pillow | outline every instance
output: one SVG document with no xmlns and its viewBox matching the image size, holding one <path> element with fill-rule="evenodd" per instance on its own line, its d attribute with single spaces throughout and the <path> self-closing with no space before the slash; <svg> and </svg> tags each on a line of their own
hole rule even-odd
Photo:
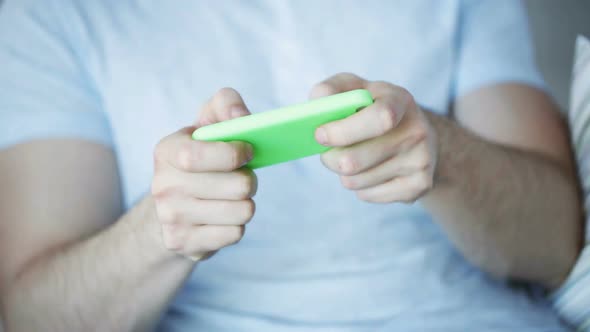
<svg viewBox="0 0 590 332">
<path fill-rule="evenodd" d="M 586 224 L 585 245 L 577 262 L 564 284 L 552 294 L 551 299 L 556 309 L 567 322 L 578 328 L 578 331 L 590 331 L 590 214 L 590 88 L 590 41 L 579 35 L 576 45 L 576 54 L 574 63 L 572 87 L 571 87 L 569 120 L 578 167 L 584 195 L 584 205 L 587 215 Z"/>
</svg>

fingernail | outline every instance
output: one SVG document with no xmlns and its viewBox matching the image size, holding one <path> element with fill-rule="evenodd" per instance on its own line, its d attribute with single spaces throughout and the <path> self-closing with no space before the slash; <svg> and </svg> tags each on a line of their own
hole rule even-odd
<svg viewBox="0 0 590 332">
<path fill-rule="evenodd" d="M 319 143 L 323 145 L 327 145 L 328 141 L 327 134 L 325 129 L 320 127 L 320 128 L 317 129 L 315 134 L 316 140 Z"/>
<path fill-rule="evenodd" d="M 346 158 L 346 159 L 340 161 L 339 165 L 341 170 L 346 173 L 348 173 L 352 172 L 353 168 L 353 167 L 352 163 L 350 159 Z"/>
<path fill-rule="evenodd" d="M 246 109 L 244 107 L 240 106 L 233 106 L 230 111 L 230 115 L 232 119 L 247 115 L 248 113 Z"/>
<path fill-rule="evenodd" d="M 196 262 L 197 262 L 202 259 L 203 255 L 189 255 L 185 257 L 189 258 L 191 261 Z"/>
<path fill-rule="evenodd" d="M 248 144 L 246 144 L 247 148 L 246 149 L 246 153 L 247 161 L 250 161 L 253 157 L 254 152 L 253 149 L 252 145 Z"/>
</svg>

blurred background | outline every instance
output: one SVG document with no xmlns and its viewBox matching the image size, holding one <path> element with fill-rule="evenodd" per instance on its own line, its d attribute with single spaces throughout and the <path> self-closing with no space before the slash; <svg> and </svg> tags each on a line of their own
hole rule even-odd
<svg viewBox="0 0 590 332">
<path fill-rule="evenodd" d="M 576 34 L 582 34 L 590 38 L 590 0 L 525 0 L 529 12 L 531 28 L 536 48 L 537 63 L 556 99 L 563 110 L 567 109 L 575 40 Z"/>
</svg>

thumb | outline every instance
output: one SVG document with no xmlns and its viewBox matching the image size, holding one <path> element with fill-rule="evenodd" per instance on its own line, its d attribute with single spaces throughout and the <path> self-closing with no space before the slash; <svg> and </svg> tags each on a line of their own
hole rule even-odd
<svg viewBox="0 0 590 332">
<path fill-rule="evenodd" d="M 310 99 L 314 99 L 348 91 L 353 90 L 360 89 L 364 89 L 367 84 L 366 80 L 354 74 L 350 73 L 340 73 L 330 77 L 323 81 L 315 85 L 312 89 L 310 93 Z"/>
<path fill-rule="evenodd" d="M 195 125 L 199 127 L 244 116 L 251 114 L 245 104 L 242 98 L 238 92 L 231 88 L 224 88 L 215 93 L 214 96 L 202 107 Z"/>
</svg>

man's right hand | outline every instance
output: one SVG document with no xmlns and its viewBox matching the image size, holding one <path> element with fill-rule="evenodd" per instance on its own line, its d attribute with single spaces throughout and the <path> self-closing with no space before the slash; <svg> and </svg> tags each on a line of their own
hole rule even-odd
<svg viewBox="0 0 590 332">
<path fill-rule="evenodd" d="M 252 146 L 243 142 L 208 142 L 192 140 L 191 134 L 198 127 L 250 114 L 239 94 L 234 89 L 224 88 L 215 94 L 204 106 L 196 126 L 184 128 L 162 139 L 157 146 L 154 153 L 155 169 L 151 192 L 161 226 L 163 244 L 168 249 L 197 261 L 208 257 L 219 249 L 238 242 L 244 234 L 244 225 L 253 217 L 255 205 L 252 199 L 256 191 L 257 183 L 254 173 L 246 168 L 242 168 L 252 157 Z"/>
</svg>

